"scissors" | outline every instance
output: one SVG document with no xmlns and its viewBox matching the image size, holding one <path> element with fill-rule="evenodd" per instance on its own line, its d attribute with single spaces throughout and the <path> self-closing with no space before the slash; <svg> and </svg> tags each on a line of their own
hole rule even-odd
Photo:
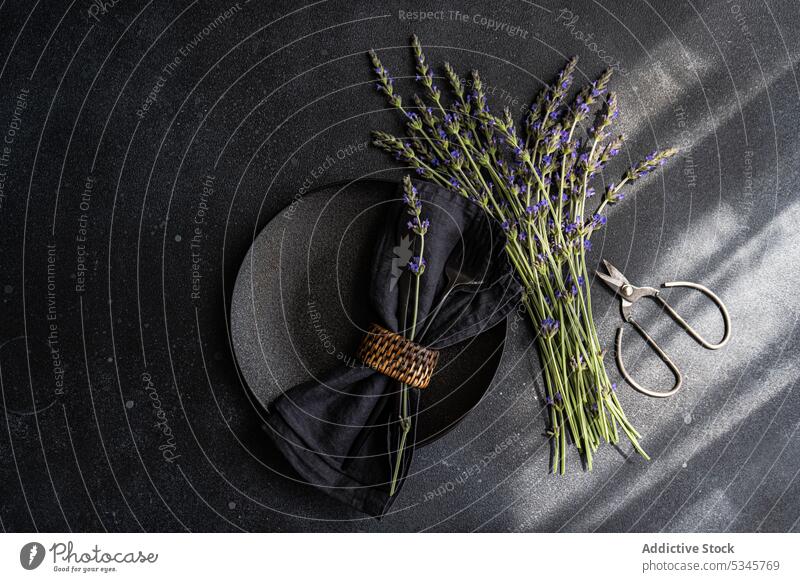
<svg viewBox="0 0 800 582">
<path fill-rule="evenodd" d="M 649 297 L 661 304 L 670 316 L 693 338 L 705 348 L 713 350 L 722 348 L 730 339 L 730 316 L 724 304 L 711 290 L 700 284 L 689 282 L 666 282 L 661 285 L 666 288 L 683 287 L 699 290 L 713 301 L 722 313 L 724 324 L 724 335 L 719 343 L 713 344 L 705 340 L 660 296 L 657 289 L 650 287 L 637 287 L 631 284 L 623 274 L 607 260 L 602 260 L 609 274 L 595 272 L 619 297 L 621 302 L 621 311 L 624 321 L 631 324 L 647 342 L 675 376 L 676 382 L 670 391 L 656 391 L 645 388 L 630 377 L 622 361 L 621 345 L 623 332 L 623 325 L 618 328 L 616 338 L 616 360 L 621 373 L 627 382 L 638 391 L 652 397 L 670 397 L 681 389 L 683 378 L 681 372 L 671 359 L 632 317 L 633 306 L 640 299 Z"/>
</svg>

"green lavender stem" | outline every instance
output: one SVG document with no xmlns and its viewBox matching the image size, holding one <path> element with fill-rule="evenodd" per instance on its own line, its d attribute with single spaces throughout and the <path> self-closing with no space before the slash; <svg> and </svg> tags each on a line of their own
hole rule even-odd
<svg viewBox="0 0 800 582">
<path fill-rule="evenodd" d="M 421 206 L 416 197 L 416 190 L 411 184 L 410 180 L 406 177 L 404 184 L 406 199 L 410 212 L 416 221 L 414 231 L 419 240 L 419 254 L 416 260 L 416 271 L 412 271 L 414 278 L 414 289 L 410 331 L 406 334 L 404 329 L 403 334 L 410 341 L 414 341 L 416 337 L 419 307 L 420 279 L 425 269 L 424 251 L 425 247 L 425 234 L 427 230 L 427 222 L 423 221 L 420 210 Z M 397 492 L 397 486 L 408 435 L 412 427 L 412 422 L 409 407 L 409 392 L 412 388 L 405 383 L 401 383 L 401 414 L 400 418 L 401 434 L 390 486 L 390 497 Z"/>
<path fill-rule="evenodd" d="M 411 429 L 412 422 L 409 412 L 409 392 L 410 388 L 406 383 L 401 383 L 402 415 L 400 420 L 401 430 L 401 436 L 390 487 L 390 497 L 395 494 L 407 437 Z M 414 300 L 413 304 L 411 329 L 408 339 L 414 341 L 416 333 L 416 328 L 418 313 L 420 282 L 420 273 L 416 273 L 415 278 Z M 420 245 L 419 256 L 424 259 L 424 234 L 420 238 Z"/>
</svg>

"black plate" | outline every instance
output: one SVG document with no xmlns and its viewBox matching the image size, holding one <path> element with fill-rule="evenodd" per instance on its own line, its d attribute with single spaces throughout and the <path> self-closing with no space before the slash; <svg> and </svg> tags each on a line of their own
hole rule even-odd
<svg viewBox="0 0 800 582">
<path fill-rule="evenodd" d="M 258 402 L 265 408 L 282 392 L 312 377 L 320 378 L 336 366 L 357 364 L 352 355 L 372 317 L 368 299 L 369 271 L 374 243 L 379 237 L 388 203 L 397 196 L 396 184 L 360 182 L 345 188 L 331 188 L 298 198 L 259 233 L 242 263 L 233 294 L 231 308 L 231 326 L 234 349 L 242 374 Z M 438 367 L 429 387 L 424 390 L 417 422 L 418 446 L 423 446 L 440 437 L 461 420 L 483 397 L 495 374 L 503 351 L 506 327 L 504 322 L 472 339 L 441 351 Z"/>
</svg>

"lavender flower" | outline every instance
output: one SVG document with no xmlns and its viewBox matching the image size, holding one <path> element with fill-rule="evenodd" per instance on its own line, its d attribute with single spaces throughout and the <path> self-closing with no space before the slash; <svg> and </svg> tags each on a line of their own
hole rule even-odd
<svg viewBox="0 0 800 582">
<path fill-rule="evenodd" d="M 551 338 L 558 332 L 560 326 L 559 321 L 549 317 L 541 320 L 541 330 L 542 334 L 546 337 Z"/>
<path fill-rule="evenodd" d="M 597 229 L 601 227 L 607 223 L 607 217 L 596 213 L 593 215 L 592 219 L 589 224 L 590 229 Z"/>
<path fill-rule="evenodd" d="M 656 169 L 668 159 L 677 153 L 677 149 L 672 148 L 658 152 L 654 152 L 648 155 L 645 160 L 634 166 L 627 172 L 624 179 L 628 181 L 634 181 L 647 175 Z"/>
<path fill-rule="evenodd" d="M 416 216 L 407 222 L 408 229 L 418 235 L 422 235 L 426 234 L 430 225 L 430 221 L 426 218 L 421 220 Z"/>
<path fill-rule="evenodd" d="M 403 182 L 404 194 L 403 198 L 408 212 L 412 217 L 408 224 L 409 228 L 414 232 L 418 241 L 419 255 L 412 257 L 407 265 L 409 270 L 414 276 L 414 289 L 413 302 L 411 310 L 411 324 L 410 331 L 403 330 L 403 336 L 411 341 L 415 340 L 419 303 L 420 279 L 424 272 L 427 262 L 423 255 L 425 240 L 425 235 L 430 225 L 429 221 L 421 217 L 422 205 L 418 197 L 419 192 L 409 177 L 405 176 Z M 390 496 L 395 493 L 402 465 L 402 460 L 405 450 L 406 439 L 412 427 L 412 418 L 409 412 L 409 392 L 411 387 L 401 381 L 402 412 L 400 416 L 399 423 L 401 429 L 400 442 L 395 460 L 395 464 L 390 485 Z"/>
<path fill-rule="evenodd" d="M 417 276 L 421 276 L 424 272 L 427 262 L 424 257 L 416 256 L 411 259 L 408 263 L 408 269 L 417 275 Z"/>
</svg>

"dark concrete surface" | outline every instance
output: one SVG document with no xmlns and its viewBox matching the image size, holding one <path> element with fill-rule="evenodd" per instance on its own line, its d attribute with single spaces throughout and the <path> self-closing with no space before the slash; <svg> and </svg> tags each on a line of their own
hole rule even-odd
<svg viewBox="0 0 800 582">
<path fill-rule="evenodd" d="M 0 525 L 4 531 L 239 531 L 798 531 L 800 514 L 797 293 L 800 242 L 797 188 L 800 16 L 793 0 L 690 2 L 360 2 L 120 2 L 95 11 L 89 1 L 54 3 L 0 1 L 0 239 L 1 307 Z M 449 59 L 460 71 L 478 67 L 493 90 L 493 103 L 521 107 L 572 53 L 581 57 L 578 77 L 595 77 L 608 61 L 620 69 L 613 86 L 619 93 L 627 147 L 612 175 L 656 147 L 679 146 L 682 154 L 662 173 L 630 190 L 590 257 L 611 259 L 635 283 L 653 285 L 670 280 L 696 280 L 716 290 L 732 312 L 734 336 L 719 353 L 701 349 L 653 306 L 641 318 L 687 375 L 685 390 L 667 401 L 648 399 L 621 385 L 621 400 L 653 458 L 650 464 L 630 455 L 629 446 L 603 448 L 589 474 L 575 460 L 564 478 L 549 475 L 537 360 L 525 321 L 513 321 L 496 381 L 476 410 L 442 439 L 418 452 L 412 474 L 392 515 L 376 523 L 287 478 L 263 436 L 258 408 L 238 376 L 228 332 L 230 298 L 236 273 L 256 234 L 305 187 L 373 173 L 399 178 L 394 163 L 366 144 L 370 127 L 397 128 L 398 121 L 375 93 L 365 51 L 374 46 L 395 75 L 411 75 L 408 36 L 418 32 L 433 62 Z M 709 303 L 685 291 L 670 291 L 669 300 L 710 335 L 720 332 L 719 315 Z M 667 385 L 670 375 L 631 333 L 625 352 L 642 383 Z M 619 318 L 616 300 L 594 283 L 595 311 L 601 337 L 610 347 Z M 436 19 L 414 22 L 407 11 L 436 10 Z M 480 15 L 509 26 L 493 32 Z"/>
</svg>

